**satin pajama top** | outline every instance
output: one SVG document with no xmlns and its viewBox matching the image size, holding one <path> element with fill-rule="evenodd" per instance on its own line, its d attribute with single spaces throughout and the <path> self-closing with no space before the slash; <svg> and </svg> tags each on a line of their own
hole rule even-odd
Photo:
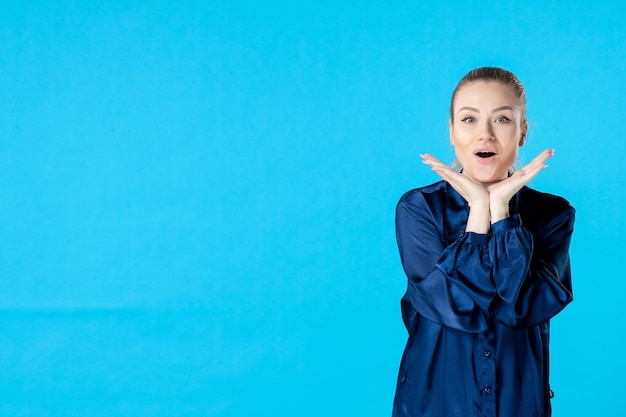
<svg viewBox="0 0 626 417">
<path fill-rule="evenodd" d="M 470 209 L 462 196 L 443 180 L 432 185 L 410 191 L 399 200 L 396 213 L 397 242 L 403 267 L 408 279 L 408 288 L 401 301 L 402 317 L 408 332 L 408 340 L 402 357 L 393 407 L 393 417 L 547 417 L 551 415 L 549 376 L 549 320 L 573 300 L 572 294 L 569 249 L 574 223 L 575 210 L 565 199 L 524 187 L 510 201 L 510 217 L 493 224 L 488 235 L 464 231 Z"/>
</svg>

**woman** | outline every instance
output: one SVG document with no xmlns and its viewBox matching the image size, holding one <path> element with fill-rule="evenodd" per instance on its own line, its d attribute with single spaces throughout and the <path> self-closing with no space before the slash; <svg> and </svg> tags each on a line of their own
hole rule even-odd
<svg viewBox="0 0 626 417">
<path fill-rule="evenodd" d="M 408 278 L 408 288 L 402 299 L 402 316 L 409 335 L 401 363 L 393 409 L 393 417 L 463 417 L 486 416 L 515 417 L 546 417 L 551 415 L 549 376 L 549 320 L 572 301 L 569 248 L 574 222 L 574 209 L 565 199 L 528 188 L 526 184 L 543 170 L 555 151 L 545 150 L 520 170 L 512 171 L 519 147 L 524 145 L 528 128 L 524 88 L 515 75 L 501 68 L 486 67 L 472 70 L 459 82 L 452 96 L 449 125 L 451 142 L 461 169 L 459 173 L 428 154 L 422 155 L 423 162 L 442 177 L 443 181 L 407 192 L 398 203 L 396 215 L 397 238 L 402 264 Z"/>
</svg>

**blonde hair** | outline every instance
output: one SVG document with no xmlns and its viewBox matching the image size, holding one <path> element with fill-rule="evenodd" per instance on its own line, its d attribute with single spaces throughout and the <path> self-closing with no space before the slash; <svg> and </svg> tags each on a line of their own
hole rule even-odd
<svg viewBox="0 0 626 417">
<path fill-rule="evenodd" d="M 460 88 L 473 81 L 494 81 L 499 82 L 510 87 L 520 101 L 521 117 L 522 126 L 526 123 L 526 95 L 525 88 L 516 75 L 509 71 L 498 67 L 483 67 L 474 69 L 469 72 L 460 80 L 452 94 L 450 109 L 450 119 L 453 123 L 454 119 L 453 109 L 455 97 Z"/>
</svg>

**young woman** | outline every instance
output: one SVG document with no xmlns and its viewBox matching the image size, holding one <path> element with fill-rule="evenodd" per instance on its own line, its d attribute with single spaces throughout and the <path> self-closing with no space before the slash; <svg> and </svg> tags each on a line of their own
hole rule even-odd
<svg viewBox="0 0 626 417">
<path fill-rule="evenodd" d="M 461 171 L 456 171 L 429 154 L 422 155 L 423 161 L 442 177 L 443 181 L 407 192 L 398 203 L 396 215 L 397 240 L 402 264 L 408 278 L 408 287 L 401 303 L 403 320 L 409 335 L 401 363 L 393 409 L 393 417 L 547 417 L 551 415 L 549 376 L 549 321 L 572 300 L 569 248 L 574 224 L 574 208 L 563 198 L 533 190 L 525 185 L 546 167 L 545 162 L 554 155 L 554 150 L 545 150 L 521 170 L 513 170 L 519 147 L 525 144 L 528 127 L 524 87 L 513 73 L 500 68 L 486 67 L 472 70 L 459 82 L 452 96 L 449 121 L 450 137 Z"/>
</svg>

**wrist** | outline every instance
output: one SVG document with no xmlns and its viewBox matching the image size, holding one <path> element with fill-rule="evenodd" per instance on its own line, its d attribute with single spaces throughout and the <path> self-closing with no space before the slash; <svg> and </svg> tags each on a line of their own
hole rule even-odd
<svg viewBox="0 0 626 417">
<path fill-rule="evenodd" d="M 472 232 L 480 234 L 488 234 L 490 229 L 490 225 L 489 204 L 476 204 L 471 206 L 467 222 L 466 228 L 466 232 Z"/>
<path fill-rule="evenodd" d="M 508 202 L 506 203 L 494 203 L 490 204 L 490 210 L 491 224 L 495 223 L 503 219 L 510 217 L 509 208 Z"/>
<path fill-rule="evenodd" d="M 484 209 L 488 210 L 491 203 L 488 194 L 484 197 L 480 196 L 482 197 L 472 200 L 467 200 L 469 208 L 475 208 L 479 210 L 483 210 Z"/>
</svg>

